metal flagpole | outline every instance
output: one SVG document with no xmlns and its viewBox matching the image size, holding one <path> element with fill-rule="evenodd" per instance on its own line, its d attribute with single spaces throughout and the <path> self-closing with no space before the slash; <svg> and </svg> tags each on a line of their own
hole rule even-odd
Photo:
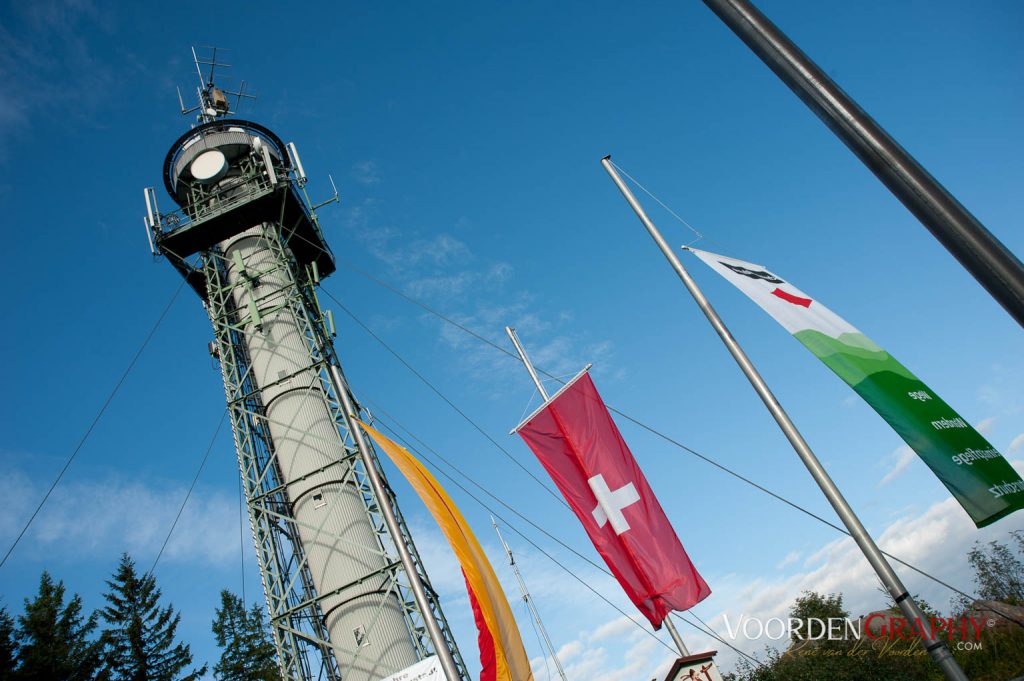
<svg viewBox="0 0 1024 681">
<path fill-rule="evenodd" d="M 764 15 L 747 0 L 703 0 L 706 4 L 835 133 L 921 222 L 933 235 L 1020 324 L 1024 327 L 1024 265 L 955 198 L 824 72 Z"/>
<path fill-rule="evenodd" d="M 493 515 L 491 517 L 493 526 L 505 551 L 519 585 L 523 599 L 526 603 L 542 635 L 547 648 L 563 681 L 567 681 L 567 677 L 554 649 L 546 629 L 543 624 L 539 614 L 528 591 L 524 580 L 515 561 L 511 549 L 503 537 Z"/>
<path fill-rule="evenodd" d="M 542 398 L 546 402 L 550 399 L 549 395 L 543 386 L 536 371 L 526 353 L 513 328 L 506 326 L 505 329 L 507 334 L 511 340 L 521 360 L 525 366 Z M 680 651 L 682 656 L 688 656 L 689 652 L 682 638 L 668 616 L 662 621 L 676 645 Z"/>
<path fill-rule="evenodd" d="M 347 385 L 337 365 L 330 363 L 329 368 L 334 389 L 342 405 L 347 426 L 354 438 L 370 484 L 389 531 L 395 543 L 402 564 L 410 581 L 410 585 L 417 605 L 423 614 L 426 627 L 445 675 L 448 681 L 459 681 L 462 677 L 434 615 L 418 572 L 402 533 L 382 481 L 372 458 L 366 441 L 358 422 L 358 415 Z"/>
<path fill-rule="evenodd" d="M 828 474 L 756 369 L 697 285 L 622 179 L 607 156 L 600 161 L 724 343 L 815 480 L 884 585 L 909 622 L 928 622 L 927 617 L 913 599 Z M 922 643 L 934 661 L 938 664 L 949 681 L 969 681 L 944 643 L 936 638 L 930 627 L 921 627 Z"/>
<path fill-rule="evenodd" d="M 514 328 L 506 326 L 505 330 L 512 342 L 521 360 L 528 371 L 534 383 L 544 402 L 548 401 L 550 397 L 540 380 L 538 375 L 516 334 Z"/>
<path fill-rule="evenodd" d="M 685 657 L 690 655 L 689 651 L 682 638 L 668 614 L 663 621 L 664 624 L 674 642 L 679 650 L 681 655 Z"/>
</svg>

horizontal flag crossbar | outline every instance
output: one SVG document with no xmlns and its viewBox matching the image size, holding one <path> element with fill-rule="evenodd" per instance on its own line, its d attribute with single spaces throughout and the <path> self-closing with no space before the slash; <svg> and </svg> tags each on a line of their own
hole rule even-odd
<svg viewBox="0 0 1024 681">
<path fill-rule="evenodd" d="M 592 363 L 588 363 L 583 369 L 564 385 L 553 395 L 541 404 L 514 428 L 509 433 L 509 435 L 516 434 L 524 426 L 536 416 L 552 402 L 572 386 L 593 367 Z"/>
</svg>

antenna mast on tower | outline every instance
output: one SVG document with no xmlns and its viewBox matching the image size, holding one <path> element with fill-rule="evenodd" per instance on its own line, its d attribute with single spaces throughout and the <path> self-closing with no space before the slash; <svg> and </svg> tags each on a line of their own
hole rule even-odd
<svg viewBox="0 0 1024 681">
<path fill-rule="evenodd" d="M 375 452 L 354 428 L 354 418 L 367 419 L 348 386 L 333 341 L 333 318 L 322 310 L 315 290 L 336 266 L 305 190 L 306 177 L 294 142 L 286 144 L 266 126 L 232 117 L 246 92 L 219 88 L 214 78 L 228 65 L 218 62 L 216 47 L 206 60 L 192 51 L 199 80 L 196 105 L 188 110 L 179 98 L 183 115 L 198 111 L 197 124 L 173 144 L 164 161 L 163 184 L 178 208 L 162 214 L 154 187 L 145 188 L 147 234 L 152 252 L 166 258 L 199 296 L 214 328 L 209 352 L 220 364 L 248 511 L 282 677 L 286 681 L 377 681 L 436 654 L 449 681 L 468 680 L 464 664 Z"/>
</svg>

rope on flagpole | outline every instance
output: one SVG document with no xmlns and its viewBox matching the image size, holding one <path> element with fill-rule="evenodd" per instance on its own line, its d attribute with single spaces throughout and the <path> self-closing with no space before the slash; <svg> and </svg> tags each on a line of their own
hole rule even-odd
<svg viewBox="0 0 1024 681">
<path fill-rule="evenodd" d="M 538 392 L 535 386 L 517 422 L 518 423 L 522 422 L 526 415 L 530 411 L 532 403 L 533 397 L 539 393 Z"/>
<path fill-rule="evenodd" d="M 626 177 L 651 198 L 675 218 L 689 229 L 696 235 L 697 239 L 685 245 L 688 247 L 705 238 L 703 234 L 697 230 L 688 222 L 680 216 L 627 172 L 615 163 L 609 159 L 609 163 L 615 167 L 620 173 Z"/>
</svg>

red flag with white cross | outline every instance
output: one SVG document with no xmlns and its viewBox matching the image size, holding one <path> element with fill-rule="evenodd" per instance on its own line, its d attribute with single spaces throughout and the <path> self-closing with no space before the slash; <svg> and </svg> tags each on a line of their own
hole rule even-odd
<svg viewBox="0 0 1024 681">
<path fill-rule="evenodd" d="M 692 564 L 673 528 L 600 397 L 589 375 L 585 371 L 568 384 L 516 429 L 547 471 L 583 525 L 593 543 L 631 600 L 657 630 L 671 610 L 685 611 L 711 594 L 710 589 Z"/>
</svg>

